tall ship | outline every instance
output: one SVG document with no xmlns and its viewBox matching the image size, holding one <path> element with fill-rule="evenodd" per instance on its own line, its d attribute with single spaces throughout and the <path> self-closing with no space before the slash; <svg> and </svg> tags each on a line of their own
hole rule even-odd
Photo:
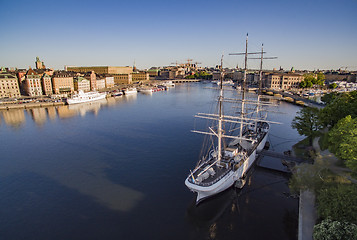
<svg viewBox="0 0 357 240">
<path fill-rule="evenodd" d="M 269 130 L 271 121 L 267 121 L 267 115 L 263 108 L 270 104 L 260 101 L 259 94 L 257 99 L 247 98 L 245 90 L 246 71 L 244 73 L 243 88 L 240 99 L 224 97 L 223 75 L 222 56 L 221 65 L 221 84 L 219 84 L 219 95 L 217 101 L 217 110 L 213 113 L 198 113 L 195 117 L 210 121 L 206 131 L 191 130 L 193 132 L 207 135 L 205 141 L 201 154 L 202 155 L 195 168 L 191 170 L 185 181 L 185 185 L 192 191 L 197 193 L 196 204 L 203 200 L 219 193 L 234 185 L 240 189 L 244 186 L 247 173 L 257 158 L 257 153 L 263 149 L 267 140 Z M 248 37 L 246 41 L 245 64 L 245 70 L 246 70 Z M 223 108 L 230 110 L 233 114 L 228 116 L 223 112 Z M 225 108 L 228 103 L 229 108 Z"/>
<path fill-rule="evenodd" d="M 99 100 L 107 98 L 106 97 L 106 93 L 92 92 L 86 92 L 86 93 L 81 90 L 79 90 L 78 94 L 74 94 L 71 98 L 67 98 L 67 104 L 74 104 L 90 102 Z"/>
</svg>

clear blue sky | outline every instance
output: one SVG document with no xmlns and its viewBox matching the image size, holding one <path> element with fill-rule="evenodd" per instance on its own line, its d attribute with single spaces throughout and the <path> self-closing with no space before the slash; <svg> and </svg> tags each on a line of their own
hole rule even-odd
<svg viewBox="0 0 357 240">
<path fill-rule="evenodd" d="M 1 28 L 0 41 L 0 66 L 24 68 L 33 67 L 37 55 L 47 66 L 56 69 L 63 69 L 64 65 L 88 66 L 101 65 L 121 66 L 132 65 L 135 60 L 137 68 L 148 68 L 154 66 L 167 66 L 176 61 L 181 62 L 191 58 L 205 66 L 219 65 L 220 57 L 224 52 L 224 64 L 228 67 L 243 66 L 243 57 L 228 56 L 229 53 L 244 51 L 245 35 L 249 33 L 249 51 L 259 51 L 263 42 L 268 56 L 277 56 L 278 60 L 266 60 L 264 64 L 265 70 L 281 66 L 285 69 L 336 69 L 347 66 L 349 70 L 357 70 L 357 0 L 322 1 L 318 0 L 278 1 L 251 0 L 247 1 L 235 0 L 202 0 L 197 1 L 193 0 L 154 0 L 150 1 L 136 0 L 117 1 L 113 0 L 87 1 L 66 0 L 58 1 L 35 1 L 0 0 L 0 24 Z M 249 60 L 249 67 L 258 69 L 259 61 Z"/>
</svg>

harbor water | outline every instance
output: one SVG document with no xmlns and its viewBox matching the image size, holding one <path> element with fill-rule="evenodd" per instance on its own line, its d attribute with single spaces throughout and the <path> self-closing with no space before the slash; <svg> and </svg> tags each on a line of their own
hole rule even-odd
<svg viewBox="0 0 357 240">
<path fill-rule="evenodd" d="M 290 197 L 287 175 L 257 167 L 251 168 L 245 188 L 239 190 L 231 188 L 195 207 L 195 194 L 189 191 L 184 184 L 185 179 L 198 160 L 204 136 L 189 132 L 194 128 L 194 113 L 209 111 L 216 93 L 211 84 L 197 83 L 185 83 L 163 92 L 158 92 L 151 95 L 140 94 L 108 99 L 96 102 L 69 106 L 0 111 L 0 239 L 189 239 L 297 239 L 298 209 L 298 199 Z M 273 151 L 282 152 L 288 150 L 302 138 L 290 125 L 299 107 L 281 101 L 269 114 L 269 120 L 282 122 L 284 124 L 271 126 L 269 140 Z M 264 156 L 260 164 L 277 168 L 284 168 L 278 160 Z"/>
</svg>

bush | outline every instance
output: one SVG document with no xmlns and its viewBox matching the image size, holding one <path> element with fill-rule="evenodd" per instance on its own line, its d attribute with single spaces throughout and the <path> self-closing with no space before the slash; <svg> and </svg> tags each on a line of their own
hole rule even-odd
<svg viewBox="0 0 357 240">
<path fill-rule="evenodd" d="M 326 219 L 321 222 L 321 223 L 314 226 L 314 230 L 313 235 L 314 240 L 346 240 L 357 239 L 357 226 L 354 224 L 346 222 L 333 221 L 330 219 Z"/>
<path fill-rule="evenodd" d="M 335 221 L 339 221 L 341 222 L 345 221 L 357 224 L 357 189 L 356 185 L 352 184 L 338 184 L 335 186 L 326 186 L 318 192 L 317 197 L 317 210 L 319 217 L 325 219 L 330 218 Z"/>
</svg>

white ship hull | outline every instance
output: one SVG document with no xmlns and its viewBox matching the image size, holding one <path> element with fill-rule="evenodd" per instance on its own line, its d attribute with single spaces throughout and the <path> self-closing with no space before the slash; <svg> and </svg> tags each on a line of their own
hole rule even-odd
<svg viewBox="0 0 357 240">
<path fill-rule="evenodd" d="M 207 198 L 222 192 L 235 184 L 236 181 L 244 180 L 247 173 L 255 161 L 257 156 L 257 152 L 261 151 L 264 147 L 267 139 L 268 131 L 261 141 L 257 146 L 255 150 L 251 153 L 244 163 L 236 170 L 231 170 L 221 179 L 215 183 L 211 185 L 207 186 L 201 186 L 193 183 L 189 181 L 191 175 L 188 176 L 184 184 L 192 191 L 197 193 L 196 204 Z"/>
<path fill-rule="evenodd" d="M 123 90 L 124 94 L 125 95 L 129 95 L 136 94 L 137 93 L 137 89 L 135 88 L 127 88 L 129 89 L 125 89 Z"/>
<path fill-rule="evenodd" d="M 80 93 L 75 95 L 71 98 L 68 98 L 66 102 L 70 105 L 73 104 L 85 103 L 90 102 L 101 100 L 106 98 L 106 93 L 91 92 L 87 93 L 80 92 Z"/>
</svg>

